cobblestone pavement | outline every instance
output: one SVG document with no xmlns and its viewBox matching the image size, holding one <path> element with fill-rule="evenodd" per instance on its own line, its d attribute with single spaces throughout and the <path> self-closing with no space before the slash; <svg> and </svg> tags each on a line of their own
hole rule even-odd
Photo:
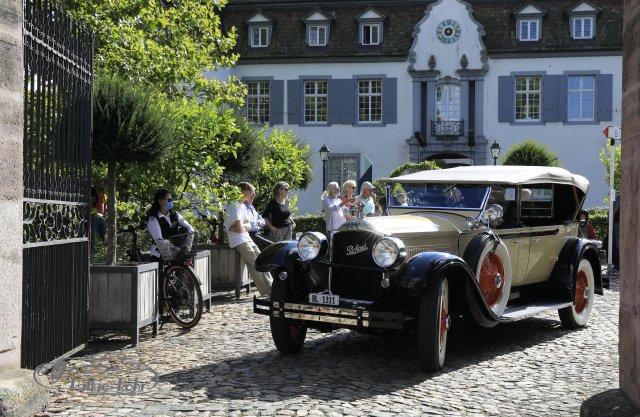
<svg viewBox="0 0 640 417">
<path fill-rule="evenodd" d="M 597 297 L 588 327 L 575 331 L 563 330 L 555 312 L 486 330 L 473 330 L 462 324 L 450 332 L 447 361 L 442 372 L 430 375 L 419 371 L 415 335 L 405 335 L 393 340 L 346 331 L 324 334 L 310 330 L 302 354 L 283 356 L 272 345 L 267 317 L 253 314 L 250 296 L 244 294 L 236 301 L 229 293 L 219 294 L 212 309 L 193 330 L 185 332 L 170 324 L 166 324 L 155 339 L 147 329 L 136 347 L 127 346 L 125 342 L 95 338 L 84 351 L 67 361 L 67 368 L 56 375 L 66 374 L 53 385 L 51 404 L 41 416 L 219 416 L 418 416 L 578 416 L 581 403 L 592 395 L 618 387 L 618 322 L 619 296 L 617 282 L 612 282 L 612 289 Z M 121 394 L 114 387 L 119 383 L 132 394 Z M 153 386 L 154 371 L 160 380 Z"/>
</svg>

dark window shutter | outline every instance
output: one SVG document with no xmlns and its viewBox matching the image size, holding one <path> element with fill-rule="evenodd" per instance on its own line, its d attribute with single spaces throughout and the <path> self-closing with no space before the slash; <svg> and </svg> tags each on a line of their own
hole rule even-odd
<svg viewBox="0 0 640 417">
<path fill-rule="evenodd" d="M 270 82 L 270 125 L 279 125 L 283 124 L 284 120 L 284 80 L 274 80 Z"/>
<path fill-rule="evenodd" d="M 292 125 L 295 124 L 302 125 L 301 118 L 301 106 L 302 108 L 301 97 L 300 80 L 287 80 L 287 92 L 288 124 Z"/>
<path fill-rule="evenodd" d="M 354 116 L 355 112 L 355 97 L 354 80 L 350 79 L 329 79 L 328 97 L 328 122 L 331 124 L 351 124 L 355 122 Z"/>
<path fill-rule="evenodd" d="M 543 78 L 543 90 L 542 94 L 543 118 L 543 122 L 556 122 L 561 120 L 559 112 L 559 93 L 560 75 L 545 75 Z"/>
<path fill-rule="evenodd" d="M 498 79 L 498 122 L 512 122 L 514 118 L 514 77 L 510 76 L 500 76 Z"/>
<path fill-rule="evenodd" d="M 383 81 L 383 122 L 387 124 L 392 124 L 397 123 L 397 78 L 384 78 Z"/>
<path fill-rule="evenodd" d="M 345 79 L 341 81 L 340 92 L 342 104 L 342 113 L 341 122 L 344 124 L 353 124 L 357 123 L 357 81 L 353 79 Z"/>
<path fill-rule="evenodd" d="M 568 119 L 568 75 L 560 75 L 558 83 L 558 121 L 567 121 Z"/>
<path fill-rule="evenodd" d="M 340 91 L 342 84 L 341 86 L 343 80 L 333 79 L 328 79 L 328 124 L 337 124 L 341 123 L 342 113 L 342 102 L 341 104 L 342 95 Z"/>
<path fill-rule="evenodd" d="M 597 76 L 597 113 L 598 121 L 612 121 L 612 102 L 613 98 L 612 96 L 613 92 L 612 88 L 612 74 L 601 74 Z"/>
</svg>

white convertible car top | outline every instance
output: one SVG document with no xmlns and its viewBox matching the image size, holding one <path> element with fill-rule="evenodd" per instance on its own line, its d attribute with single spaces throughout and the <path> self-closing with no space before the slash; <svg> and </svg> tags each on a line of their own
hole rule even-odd
<svg viewBox="0 0 640 417">
<path fill-rule="evenodd" d="M 385 182 L 394 183 L 457 183 L 480 184 L 508 184 L 512 185 L 550 183 L 573 185 L 577 187 L 586 194 L 590 183 L 585 177 L 573 174 L 563 168 L 534 166 L 505 166 L 479 165 L 477 166 L 464 166 L 446 169 L 421 171 L 384 180 Z"/>
</svg>

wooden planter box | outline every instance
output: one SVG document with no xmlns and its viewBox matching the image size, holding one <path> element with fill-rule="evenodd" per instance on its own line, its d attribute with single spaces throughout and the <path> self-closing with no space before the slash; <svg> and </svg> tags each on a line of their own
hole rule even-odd
<svg viewBox="0 0 640 417">
<path fill-rule="evenodd" d="M 246 287 L 246 292 L 249 293 L 251 281 L 249 276 L 247 267 L 237 250 L 228 247 L 228 245 L 203 244 L 198 246 L 198 250 L 209 249 L 211 254 L 210 260 L 211 282 L 211 289 L 226 289 L 235 288 L 235 294 L 236 298 L 240 297 L 241 288 Z"/>
<path fill-rule="evenodd" d="M 112 266 L 100 265 L 90 265 L 89 300 L 89 329 L 123 330 L 130 330 L 132 344 L 136 345 L 139 340 L 139 329 L 144 326 L 153 324 L 153 335 L 157 334 L 157 327 L 159 318 L 157 300 L 159 266 L 157 262 L 135 264 L 133 263 Z"/>
<path fill-rule="evenodd" d="M 197 252 L 194 263 L 194 267 L 201 283 L 201 290 L 203 298 L 203 303 L 210 312 L 212 302 L 211 279 L 211 250 L 202 250 Z"/>
</svg>

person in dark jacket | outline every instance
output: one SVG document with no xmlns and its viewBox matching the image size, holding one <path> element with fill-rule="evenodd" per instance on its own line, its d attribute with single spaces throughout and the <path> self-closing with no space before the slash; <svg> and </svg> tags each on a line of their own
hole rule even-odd
<svg viewBox="0 0 640 417">
<path fill-rule="evenodd" d="M 158 245 L 168 241 L 166 239 L 182 234 L 194 232 L 194 228 L 174 209 L 174 202 L 171 193 L 165 189 L 159 189 L 154 196 L 154 201 L 148 213 L 148 219 L 147 228 L 154 242 L 151 246 L 150 251 L 152 258 L 161 259 L 161 254 Z M 186 239 L 179 251 L 184 252 L 189 251 L 190 242 Z"/>
</svg>

